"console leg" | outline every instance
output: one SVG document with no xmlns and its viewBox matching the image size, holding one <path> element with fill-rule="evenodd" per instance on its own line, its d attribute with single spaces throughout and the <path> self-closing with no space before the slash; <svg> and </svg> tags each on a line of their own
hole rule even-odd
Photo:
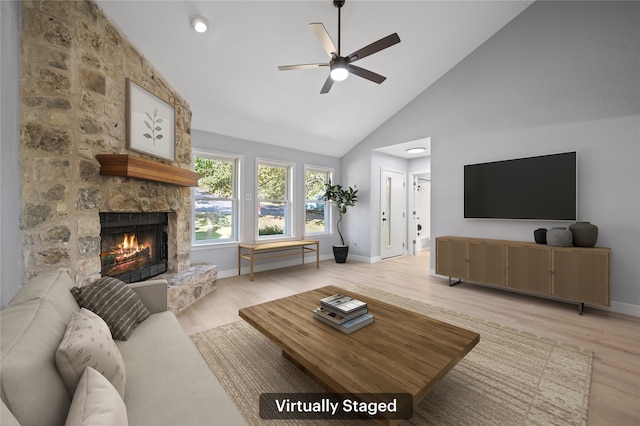
<svg viewBox="0 0 640 426">
<path fill-rule="evenodd" d="M 582 315 L 583 313 L 584 307 L 584 303 L 579 303 L 578 307 L 578 311 L 579 315 Z"/>
<path fill-rule="evenodd" d="M 449 277 L 449 285 L 450 287 L 462 283 L 462 281 L 463 280 L 459 279 L 455 282 L 452 283 L 452 277 Z"/>
</svg>

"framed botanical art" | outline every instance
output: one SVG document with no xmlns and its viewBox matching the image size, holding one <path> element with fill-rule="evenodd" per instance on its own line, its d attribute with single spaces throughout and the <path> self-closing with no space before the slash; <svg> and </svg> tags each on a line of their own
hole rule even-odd
<svg viewBox="0 0 640 426">
<path fill-rule="evenodd" d="M 127 147 L 132 150 L 144 153 L 167 160 L 174 161 L 175 155 L 175 110 L 173 106 L 153 95 L 135 83 L 131 79 L 127 79 Z"/>
</svg>

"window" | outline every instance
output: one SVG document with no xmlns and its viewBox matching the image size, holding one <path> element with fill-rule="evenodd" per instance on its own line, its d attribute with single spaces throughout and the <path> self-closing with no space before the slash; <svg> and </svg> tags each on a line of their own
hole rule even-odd
<svg viewBox="0 0 640 426">
<path fill-rule="evenodd" d="M 291 231 L 292 227 L 291 220 L 291 180 L 293 165 L 286 163 L 272 162 L 264 160 L 259 160 L 257 168 L 258 216 L 258 238 L 271 238 L 281 236 L 291 236 Z"/>
<path fill-rule="evenodd" d="M 322 198 L 325 192 L 324 185 L 331 180 L 331 170 L 322 168 L 312 167 L 305 167 L 305 235 L 330 233 L 330 223 L 329 216 L 330 210 L 325 202 Z"/>
<path fill-rule="evenodd" d="M 193 222 L 193 244 L 205 244 L 238 241 L 238 170 L 239 158 L 235 157 L 215 154 L 197 153 L 195 159 L 195 171 L 203 176 L 194 191 Z"/>
</svg>

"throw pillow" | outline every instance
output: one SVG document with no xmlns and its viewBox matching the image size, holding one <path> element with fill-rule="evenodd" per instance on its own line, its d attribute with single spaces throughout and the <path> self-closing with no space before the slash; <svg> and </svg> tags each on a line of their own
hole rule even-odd
<svg viewBox="0 0 640 426">
<path fill-rule="evenodd" d="M 71 396 L 73 396 L 79 381 L 86 367 L 92 367 L 103 375 L 110 381 L 122 397 L 124 397 L 126 378 L 124 362 L 119 350 L 112 338 L 107 324 L 96 314 L 82 307 L 81 310 L 73 313 L 62 340 L 55 354 L 56 366 Z"/>
<path fill-rule="evenodd" d="M 150 312 L 143 304 L 135 292 L 122 281 L 112 277 L 102 277 L 92 284 L 84 287 L 72 287 L 71 292 L 79 305 L 96 313 L 107 323 L 114 339 L 127 340 L 130 335 L 138 324 L 150 316 Z"/>
<path fill-rule="evenodd" d="M 94 369 L 88 366 L 84 371 L 79 382 L 73 397 L 69 411 L 66 419 L 65 426 L 114 425 L 128 426 L 128 421 L 126 407 L 122 399 L 116 390 L 106 378 Z"/>
</svg>

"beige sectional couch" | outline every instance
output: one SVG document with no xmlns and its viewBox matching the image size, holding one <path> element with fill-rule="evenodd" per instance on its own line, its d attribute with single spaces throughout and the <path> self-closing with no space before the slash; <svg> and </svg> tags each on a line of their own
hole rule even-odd
<svg viewBox="0 0 640 426">
<path fill-rule="evenodd" d="M 183 331 L 173 313 L 166 311 L 167 282 L 163 280 L 155 280 L 131 285 L 152 315 L 138 325 L 126 341 L 115 340 L 126 369 L 126 382 L 124 400 L 128 425 L 243 425 L 245 422 L 191 340 Z M 73 399 L 57 369 L 55 355 L 73 312 L 79 312 L 80 308 L 70 291 L 74 284 L 66 271 L 42 274 L 27 283 L 0 314 L 0 339 L 1 343 L 0 382 L 2 405 L 0 413 L 0 424 L 5 425 L 64 425 Z"/>
</svg>

